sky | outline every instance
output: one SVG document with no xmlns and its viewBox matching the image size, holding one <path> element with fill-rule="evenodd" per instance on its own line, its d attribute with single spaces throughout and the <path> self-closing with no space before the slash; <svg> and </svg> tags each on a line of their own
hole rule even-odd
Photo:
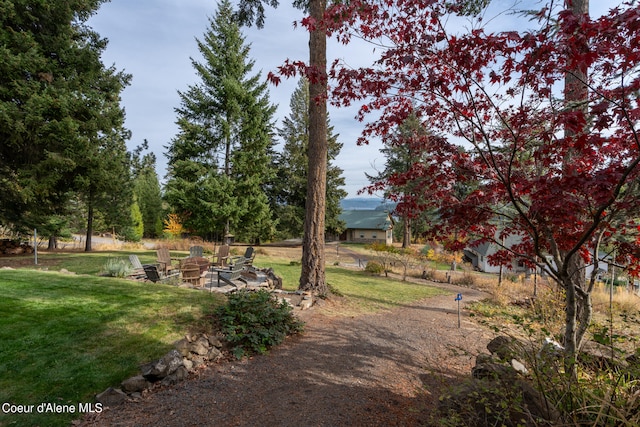
<svg viewBox="0 0 640 427">
<path fill-rule="evenodd" d="M 199 83 L 190 58 L 202 62 L 196 43 L 196 38 L 201 40 L 217 10 L 217 0 L 112 0 L 103 4 L 97 13 L 88 23 L 98 33 L 110 41 L 102 58 L 106 66 L 113 66 L 132 75 L 132 83 L 122 92 L 122 101 L 126 114 L 125 126 L 133 133 L 127 147 L 132 149 L 148 139 L 150 150 L 156 154 L 158 176 L 163 182 L 166 172 L 166 147 L 177 133 L 175 108 L 180 106 L 178 91 L 185 91 L 191 85 Z M 255 61 L 253 75 L 260 72 L 264 78 L 287 60 L 308 60 L 308 34 L 303 27 L 294 28 L 294 22 L 303 18 L 303 13 L 291 6 L 291 2 L 283 0 L 277 9 L 268 8 L 264 28 L 244 27 L 245 43 L 250 45 L 250 58 Z M 385 159 L 379 150 L 382 146 L 374 141 L 368 146 L 357 146 L 355 142 L 363 128 L 363 124 L 355 120 L 356 106 L 348 109 L 329 108 L 330 122 L 344 147 L 334 163 L 343 170 L 348 197 L 359 197 L 358 191 L 369 183 L 364 173 L 374 174 L 384 167 Z M 353 65 L 367 65 L 374 48 L 364 43 L 343 47 L 330 39 L 327 54 L 328 64 L 338 57 Z M 269 96 L 272 103 L 277 106 L 276 127 L 290 112 L 290 98 L 298 83 L 297 79 L 284 79 L 277 87 L 269 83 Z M 493 0 L 491 6 L 503 11 L 515 2 L 525 9 L 530 0 Z M 607 8 L 619 3 L 600 0 L 591 3 L 591 16 L 599 16 Z M 521 28 L 513 25 L 515 17 L 503 14 L 492 22 L 502 29 Z"/>
<path fill-rule="evenodd" d="M 202 40 L 205 32 L 209 27 L 209 18 L 215 16 L 218 3 L 214 0 L 112 0 L 101 6 L 97 14 L 89 20 L 89 25 L 109 42 L 102 58 L 106 66 L 113 66 L 132 75 L 131 84 L 121 93 L 126 115 L 125 126 L 133 133 L 128 148 L 133 149 L 147 139 L 151 150 L 156 154 L 158 177 L 163 180 L 166 173 L 166 147 L 177 133 L 175 108 L 180 106 L 178 91 L 184 91 L 191 85 L 199 83 L 190 58 L 203 62 L 195 38 Z M 308 35 L 304 28 L 294 28 L 293 22 L 303 17 L 302 12 L 292 7 L 290 2 L 283 1 L 277 9 L 268 9 L 264 28 L 242 27 L 245 43 L 250 45 L 250 57 L 255 63 L 252 76 L 260 72 L 263 78 L 286 60 L 308 60 Z M 358 190 L 369 184 L 364 172 L 375 173 L 374 164 L 379 168 L 384 165 L 384 158 L 379 151 L 380 145 L 358 147 L 355 143 L 364 125 L 354 120 L 356 109 L 335 109 L 329 108 L 330 121 L 343 144 L 342 150 L 335 162 L 344 172 L 348 197 L 358 197 Z M 277 127 L 290 112 L 290 98 L 298 83 L 297 78 L 283 79 L 278 86 L 269 83 L 269 99 L 278 107 L 275 117 Z M 335 44 L 328 43 L 328 63 L 339 54 Z M 372 48 L 364 46 L 358 53 L 366 56 Z"/>
</svg>

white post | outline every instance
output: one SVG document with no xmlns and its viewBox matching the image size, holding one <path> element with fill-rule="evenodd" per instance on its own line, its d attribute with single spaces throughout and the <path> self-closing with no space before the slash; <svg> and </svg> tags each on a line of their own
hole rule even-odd
<svg viewBox="0 0 640 427">
<path fill-rule="evenodd" d="M 38 257 L 37 252 L 38 248 L 37 235 L 37 229 L 34 228 L 34 264 L 37 265 L 38 263 Z"/>
</svg>

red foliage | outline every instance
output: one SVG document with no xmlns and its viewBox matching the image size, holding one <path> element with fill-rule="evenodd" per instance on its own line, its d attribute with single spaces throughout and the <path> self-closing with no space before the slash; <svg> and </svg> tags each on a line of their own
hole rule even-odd
<svg viewBox="0 0 640 427">
<path fill-rule="evenodd" d="M 353 1 L 328 8 L 324 21 L 328 34 L 334 34 L 340 42 L 348 43 L 354 34 L 371 41 L 384 40 L 385 48 L 369 67 L 354 69 L 336 61 L 329 71 L 331 100 L 336 106 L 362 102 L 356 119 L 363 121 L 374 111 L 376 119 L 367 123 L 359 143 L 380 137 L 384 142 L 411 113 L 420 118 L 425 128 L 449 138 L 421 144 L 418 159 L 406 173 L 394 175 L 374 188 L 418 182 L 422 195 L 403 200 L 403 210 L 439 208 L 441 222 L 433 234 L 450 235 L 456 230 L 461 239 L 501 242 L 497 233 L 521 236 L 522 242 L 498 254 L 500 264 L 514 258 L 530 263 L 552 254 L 559 265 L 567 254 L 579 253 L 587 260 L 601 242 L 619 247 L 618 252 L 632 272 L 638 272 L 639 239 L 619 237 L 625 232 L 638 236 L 638 229 L 628 225 L 640 216 L 640 167 L 640 138 L 637 131 L 640 118 L 640 7 L 627 3 L 596 19 L 546 7 L 536 15 L 538 26 L 535 30 L 490 33 L 473 24 L 471 32 L 448 33 L 449 2 L 433 0 L 381 0 L 367 2 Z M 587 99 L 577 106 L 562 91 L 566 75 L 583 72 L 588 76 L 577 88 L 588 86 Z M 577 89 L 568 85 L 566 92 Z"/>
</svg>

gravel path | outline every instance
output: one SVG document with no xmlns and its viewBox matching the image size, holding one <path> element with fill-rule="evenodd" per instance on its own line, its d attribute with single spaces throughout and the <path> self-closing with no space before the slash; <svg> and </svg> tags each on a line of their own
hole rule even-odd
<svg viewBox="0 0 640 427">
<path fill-rule="evenodd" d="M 145 394 L 142 399 L 109 409 L 94 417 L 83 420 L 82 426 L 370 426 L 407 426 L 425 424 L 442 388 L 470 374 L 477 353 L 483 351 L 491 334 L 463 313 L 460 329 L 458 325 L 456 294 L 462 292 L 465 303 L 485 297 L 482 292 L 439 283 L 453 294 L 430 298 L 383 313 L 350 317 L 328 317 L 322 305 L 299 314 L 307 322 L 304 335 L 291 338 L 268 354 L 237 362 L 226 362 L 209 366 L 185 382 Z M 327 306 L 341 302 L 324 302 Z"/>
</svg>

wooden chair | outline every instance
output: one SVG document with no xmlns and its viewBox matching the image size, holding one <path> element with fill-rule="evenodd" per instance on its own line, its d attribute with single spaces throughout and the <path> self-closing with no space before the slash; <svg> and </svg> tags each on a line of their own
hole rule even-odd
<svg viewBox="0 0 640 427">
<path fill-rule="evenodd" d="M 196 245 L 198 246 L 191 246 L 190 249 L 190 257 L 203 257 L 203 254 L 204 250 L 202 246 Z"/>
<path fill-rule="evenodd" d="M 256 254 L 253 247 L 248 247 L 245 252 L 246 253 L 242 256 L 245 258 L 245 266 L 248 267 L 252 266 Z"/>
<path fill-rule="evenodd" d="M 130 254 L 129 257 L 130 262 L 133 268 L 132 272 L 128 275 L 131 277 L 137 278 L 136 279 L 145 277 L 146 275 L 145 270 L 144 272 L 144 267 L 141 263 L 137 255 L 133 254 Z"/>
<path fill-rule="evenodd" d="M 177 275 L 174 274 L 166 276 L 159 272 L 157 267 L 154 265 L 144 265 L 143 268 L 147 279 L 154 283 L 164 283 L 170 280 Z"/>
<path fill-rule="evenodd" d="M 191 262 L 187 262 L 182 265 L 180 269 L 181 276 L 181 281 L 189 283 L 196 286 L 204 286 L 205 276 L 201 272 L 200 266 L 198 264 Z M 204 273 L 206 276 L 206 268 Z"/>
<path fill-rule="evenodd" d="M 172 259 L 169 250 L 166 248 L 157 249 L 157 261 L 159 268 L 164 275 L 170 275 L 173 270 L 177 268 L 172 265 Z"/>
<path fill-rule="evenodd" d="M 229 261 L 230 245 L 221 245 L 218 250 L 218 253 L 215 255 L 211 264 L 217 267 L 223 267 L 227 265 Z"/>
</svg>

